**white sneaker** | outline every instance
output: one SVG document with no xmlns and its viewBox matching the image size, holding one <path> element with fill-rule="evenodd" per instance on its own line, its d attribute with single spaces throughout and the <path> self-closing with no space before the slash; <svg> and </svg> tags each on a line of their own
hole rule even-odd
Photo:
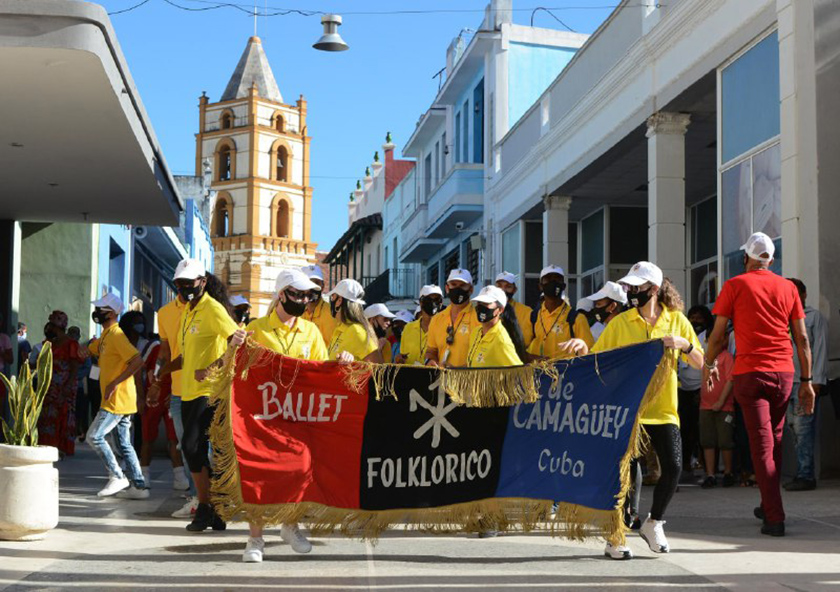
<svg viewBox="0 0 840 592">
<path fill-rule="evenodd" d="M 291 545 L 292 548 L 295 552 L 303 554 L 311 552 L 312 546 L 311 544 L 307 539 L 300 531 L 297 525 L 283 524 L 281 528 L 281 537 L 283 541 Z"/>
<path fill-rule="evenodd" d="M 175 469 L 173 476 L 173 490 L 182 491 L 186 491 L 190 489 L 190 484 L 183 470 L 179 471 Z"/>
<path fill-rule="evenodd" d="M 243 562 L 248 563 L 257 563 L 263 561 L 264 549 L 264 540 L 261 536 L 257 538 L 253 537 L 249 537 L 242 558 Z"/>
<path fill-rule="evenodd" d="M 615 560 L 628 560 L 633 558 L 632 550 L 628 547 L 623 545 L 615 546 L 608 542 L 607 543 L 603 554 Z"/>
<path fill-rule="evenodd" d="M 122 499 L 130 499 L 135 500 L 148 499 L 150 496 L 150 489 L 146 488 L 140 489 L 132 485 L 128 488 L 123 490 L 116 494 L 116 497 Z"/>
<path fill-rule="evenodd" d="M 196 510 L 198 506 L 198 502 L 197 497 L 189 496 L 187 500 L 183 507 L 182 507 L 171 514 L 172 518 L 192 518 L 195 514 Z"/>
<path fill-rule="evenodd" d="M 103 489 L 98 492 L 96 496 L 103 497 L 109 497 L 127 488 L 131 485 L 128 479 L 124 477 L 120 478 L 111 476 Z"/>
<path fill-rule="evenodd" d="M 640 536 L 645 540 L 652 551 L 656 553 L 669 553 L 669 545 L 664 532 L 664 525 L 667 521 L 659 520 L 652 520 L 649 515 L 643 523 L 639 531 Z"/>
</svg>

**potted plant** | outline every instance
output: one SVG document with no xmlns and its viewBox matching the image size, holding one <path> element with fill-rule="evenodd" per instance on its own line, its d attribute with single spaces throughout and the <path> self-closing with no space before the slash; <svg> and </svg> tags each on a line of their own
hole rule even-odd
<svg viewBox="0 0 840 592">
<path fill-rule="evenodd" d="M 52 378 L 52 355 L 50 343 L 46 342 L 39 355 L 34 375 L 30 370 L 28 363 L 23 363 L 18 377 L 0 375 L 8 396 L 12 423 L 1 422 L 6 444 L 0 444 L 0 539 L 13 540 L 39 540 L 58 524 L 58 471 L 52 465 L 58 458 L 58 449 L 50 446 L 38 446 L 38 421 L 43 403 Z"/>
</svg>

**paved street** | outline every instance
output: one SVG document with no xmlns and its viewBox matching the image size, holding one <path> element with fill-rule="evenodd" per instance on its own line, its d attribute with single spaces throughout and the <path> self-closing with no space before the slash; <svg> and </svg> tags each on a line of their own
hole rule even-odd
<svg viewBox="0 0 840 592">
<path fill-rule="evenodd" d="M 815 492 L 787 495 L 789 537 L 775 540 L 758 535 L 758 522 L 750 516 L 758 491 L 740 488 L 710 490 L 684 486 L 672 505 L 667 527 L 673 553 L 655 557 L 635 534 L 629 541 L 638 558 L 629 562 L 614 562 L 601 557 L 602 545 L 596 541 L 581 544 L 552 539 L 546 535 L 508 536 L 487 540 L 463 536 L 434 537 L 396 531 L 388 534 L 376 546 L 338 537 L 315 539 L 312 555 L 298 556 L 282 543 L 276 531 L 269 535 L 266 561 L 260 565 L 241 564 L 240 557 L 247 533 L 243 524 L 232 525 L 225 533 L 188 534 L 182 522 L 167 517 L 183 500 L 172 494 L 162 458 L 153 467 L 153 497 L 146 501 L 100 500 L 94 494 L 105 481 L 100 463 L 84 445 L 75 458 L 61 463 L 61 524 L 46 540 L 32 543 L 0 542 L 0 590 L 53 590 L 170 589 L 229 590 L 482 590 L 563 589 L 647 590 L 651 589 L 824 590 L 840 588 L 840 510 L 837 505 L 840 482 L 825 483 Z M 650 500 L 650 488 L 645 488 L 645 500 Z"/>
</svg>

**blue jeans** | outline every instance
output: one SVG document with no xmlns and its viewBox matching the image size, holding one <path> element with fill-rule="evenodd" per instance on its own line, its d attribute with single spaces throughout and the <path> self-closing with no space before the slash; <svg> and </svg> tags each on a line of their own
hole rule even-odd
<svg viewBox="0 0 840 592">
<path fill-rule="evenodd" d="M 119 415 L 100 409 L 93 421 L 87 433 L 87 441 L 100 457 L 112 477 L 121 478 L 125 476 L 114 454 L 106 440 L 106 436 L 116 429 L 117 446 L 124 461 L 129 478 L 137 489 L 142 489 L 146 486 L 140 466 L 139 460 L 131 442 L 131 415 Z"/>
<path fill-rule="evenodd" d="M 794 436 L 795 448 L 797 463 L 797 469 L 796 478 L 804 480 L 815 480 L 814 456 L 817 420 L 816 405 L 813 415 L 798 414 L 798 395 L 800 384 L 794 383 L 787 414 L 787 424 Z"/>
<path fill-rule="evenodd" d="M 190 486 L 189 495 L 195 495 L 195 489 L 189 469 L 180 443 L 183 441 L 184 429 L 181 407 L 182 402 L 181 397 L 172 395 L 169 401 L 170 409 L 170 413 L 178 442 L 178 449 L 180 452 L 184 463 L 185 473 Z"/>
</svg>

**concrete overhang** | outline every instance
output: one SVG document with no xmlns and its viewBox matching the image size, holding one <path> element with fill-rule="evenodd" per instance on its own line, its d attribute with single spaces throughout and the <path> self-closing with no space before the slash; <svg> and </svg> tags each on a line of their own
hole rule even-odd
<svg viewBox="0 0 840 592">
<path fill-rule="evenodd" d="M 403 247 L 400 256 L 400 263 L 423 263 L 439 251 L 448 242 L 444 239 L 436 239 L 421 237 Z"/>
<path fill-rule="evenodd" d="M 446 109 L 444 106 L 434 105 L 421 117 L 414 132 L 412 134 L 402 151 L 403 156 L 408 157 L 414 157 L 419 159 L 422 155 L 422 150 L 431 139 L 435 136 L 441 125 L 445 124 L 446 116 Z"/>
<path fill-rule="evenodd" d="M 437 103 L 451 105 L 470 88 L 469 86 L 485 65 L 485 57 L 492 47 L 494 41 L 502 40 L 502 33 L 497 31 L 479 31 L 475 35 L 438 94 Z"/>
<path fill-rule="evenodd" d="M 93 222 L 175 226 L 183 203 L 167 166 L 105 10 L 96 4 L 64 0 L 0 0 L 0 102 L 4 115 L 0 133 L 0 218 L 44 222 Z"/>
</svg>

